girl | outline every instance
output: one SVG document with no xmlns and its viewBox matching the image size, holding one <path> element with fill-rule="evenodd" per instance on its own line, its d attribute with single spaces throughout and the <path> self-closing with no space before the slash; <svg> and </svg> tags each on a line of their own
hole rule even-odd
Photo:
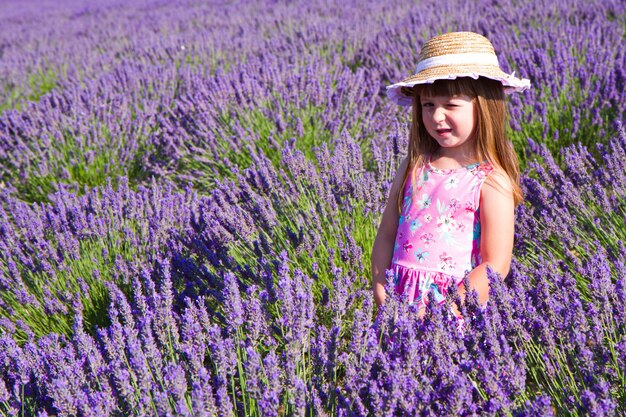
<svg viewBox="0 0 626 417">
<path fill-rule="evenodd" d="M 379 307 L 385 302 L 386 269 L 392 270 L 396 292 L 407 296 L 409 302 L 420 304 L 419 317 L 423 316 L 428 292 L 432 292 L 437 303 L 443 303 L 450 285 L 455 285 L 463 300 L 465 295 L 464 276 L 469 273 L 469 289 L 477 291 L 481 304 L 487 302 L 489 286 L 486 270 L 488 265 L 503 276 L 508 274 L 512 253 L 514 229 L 514 207 L 522 201 L 517 158 L 512 146 L 505 136 L 506 111 L 504 93 L 525 91 L 530 85 L 529 80 L 516 78 L 501 71 L 492 44 L 483 36 L 470 32 L 456 32 L 438 36 L 425 43 L 419 57 L 415 75 L 388 87 L 388 95 L 395 103 L 412 106 L 412 126 L 410 132 L 408 154 L 395 176 L 374 244 L 372 254 L 373 288 L 375 301 Z M 460 318 L 459 310 L 454 305 L 453 312 Z"/>
</svg>

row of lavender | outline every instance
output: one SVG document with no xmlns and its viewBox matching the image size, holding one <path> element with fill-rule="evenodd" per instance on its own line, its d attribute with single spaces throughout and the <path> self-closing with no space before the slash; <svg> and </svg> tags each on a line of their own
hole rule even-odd
<svg viewBox="0 0 626 417">
<path fill-rule="evenodd" d="M 614 414 L 623 413 L 624 359 L 624 267 L 624 136 L 604 135 L 624 114 L 624 52 L 611 47 L 623 38 L 623 3 L 526 5 L 447 4 L 414 9 L 405 4 L 365 7 L 317 2 L 300 8 L 285 4 L 211 8 L 193 2 L 160 4 L 134 2 L 124 9 L 108 5 L 79 10 L 69 2 L 48 21 L 14 8 L 13 24 L 33 27 L 5 32 L 3 78 L 27 92 L 25 75 L 37 68 L 54 73 L 51 94 L 26 93 L 36 100 L 24 111 L 5 110 L 0 117 L 0 156 L 3 181 L 0 278 L 3 339 L 1 410 L 72 415 L 195 414 L 285 415 L 311 413 L 334 415 L 391 414 L 396 411 L 462 415 L 507 413 L 546 415 L 555 412 Z M 506 287 L 495 285 L 493 308 L 481 313 L 468 304 L 472 330 L 459 339 L 450 326 L 431 331 L 446 316 L 437 311 L 425 324 L 408 320 L 402 306 L 391 305 L 382 326 L 373 327 L 368 277 L 369 252 L 390 179 L 406 146 L 405 115 L 380 97 L 384 83 L 412 70 L 413 53 L 431 32 L 455 28 L 483 31 L 511 61 L 501 63 L 533 78 L 536 88 L 530 96 L 512 101 L 513 136 L 517 144 L 536 138 L 520 156 L 529 160 L 524 186 L 529 202 L 518 211 L 517 263 Z M 576 139 L 606 143 L 593 157 L 581 146 L 556 155 L 564 173 L 547 149 Z M 68 49 L 34 48 L 32 55 L 16 52 L 32 47 L 43 33 Z M 490 33 L 491 21 L 511 28 L 511 32 Z M 561 30 L 570 34 L 571 43 L 555 42 Z M 66 62 L 82 62 L 81 70 L 62 66 Z M 583 58 L 581 51 L 599 57 L 597 62 Z M 111 181 L 112 187 L 82 190 Z M 30 206 L 20 200 L 50 202 Z M 158 185 L 169 177 L 175 184 Z"/>
<path fill-rule="evenodd" d="M 419 45 L 434 32 L 455 29 L 474 30 L 488 35 L 500 53 L 502 67 L 532 79 L 533 90 L 511 99 L 511 136 L 524 162 L 527 137 L 545 142 L 555 155 L 560 147 L 578 141 L 592 145 L 598 137 L 615 135 L 617 122 L 624 116 L 626 52 L 617 46 L 623 41 L 624 2 L 551 2 L 542 8 L 533 3 L 450 2 L 416 8 L 405 2 L 363 6 L 347 2 L 337 5 L 320 0 L 303 8 L 281 3 L 270 6 L 261 3 L 237 8 L 192 2 L 157 4 L 151 1 L 130 2 L 124 9 L 112 2 L 86 8 L 69 2 L 44 18 L 20 4 L 7 9 L 9 25 L 3 25 L 0 83 L 20 96 L 16 103 L 7 105 L 0 117 L 0 183 L 27 201 L 42 201 L 62 183 L 75 187 L 105 185 L 108 179 L 126 174 L 133 185 L 146 183 L 150 177 L 176 179 L 181 185 L 189 181 L 209 190 L 219 178 L 230 175 L 229 162 L 246 168 L 255 154 L 276 156 L 282 143 L 296 137 L 300 150 L 308 150 L 345 131 L 358 138 L 366 157 L 370 140 L 385 140 L 398 119 L 406 123 L 408 115 L 384 100 L 384 85 L 411 73 Z M 28 81 L 35 73 L 54 74 L 54 80 Z"/>
<path fill-rule="evenodd" d="M 375 204 L 384 198 L 375 178 L 340 152 L 318 158 L 335 177 L 327 178 L 313 170 L 301 152 L 284 153 L 282 170 L 273 169 L 268 160 L 256 162 L 236 183 L 223 183 L 208 198 L 156 186 L 132 192 L 125 183 L 118 189 L 93 190 L 81 197 L 65 193 L 51 195 L 52 204 L 31 207 L 8 195 L 9 213 L 2 211 L 2 257 L 13 269 L 2 273 L 3 330 L 0 340 L 0 406 L 4 412 L 34 415 L 372 415 L 402 413 L 432 415 L 554 415 L 619 415 L 625 411 L 626 323 L 625 246 L 612 237 L 624 239 L 626 135 L 621 135 L 603 149 L 603 161 L 596 161 L 583 149 L 567 148 L 568 168 L 561 169 L 550 158 L 535 180 L 525 175 L 523 185 L 531 203 L 518 212 L 517 260 L 506 283 L 492 274 L 492 295 L 484 311 L 471 296 L 462 309 L 468 325 L 461 334 L 445 309 L 432 309 L 424 321 L 416 321 L 411 307 L 392 298 L 376 323 L 371 293 L 361 279 L 363 255 L 353 237 L 375 224 L 354 223 L 337 237 L 339 253 L 321 258 L 314 249 L 334 223 L 319 220 L 342 216 L 370 192 Z M 322 199 L 309 211 L 296 212 L 316 226 L 293 234 L 276 220 L 289 203 L 307 201 L 309 187 Z M 295 187 L 285 201 L 277 200 L 276 187 L 283 180 Z M 48 330 L 64 318 L 72 328 L 68 336 Z M 341 173 L 356 172 L 352 189 L 342 189 Z M 86 264 L 95 277 L 67 278 Z M 356 148 L 355 142 L 344 136 L 335 149 Z M 537 241 L 546 243 L 537 260 L 531 258 Z M 38 295 L 32 293 L 36 275 L 45 286 Z M 85 242 L 97 242 L 102 254 L 85 249 Z M 557 218 L 560 226 L 544 221 L 547 213 Z M 106 316 L 107 323 L 87 322 L 95 316 Z M 584 179 L 592 176 L 601 178 L 595 187 Z M 400 159 L 391 147 L 380 152 Z M 250 208 L 263 202 L 265 214 Z M 251 256 L 236 258 L 232 253 L 245 253 L 244 245 Z M 285 243 L 297 247 L 292 254 L 284 249 Z M 97 301 L 105 292 L 106 304 Z"/>
</svg>

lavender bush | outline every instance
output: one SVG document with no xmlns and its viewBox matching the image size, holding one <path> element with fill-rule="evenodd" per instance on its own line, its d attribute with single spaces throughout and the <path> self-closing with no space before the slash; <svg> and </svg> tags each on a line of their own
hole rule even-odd
<svg viewBox="0 0 626 417">
<path fill-rule="evenodd" d="M 625 208 L 624 51 L 616 47 L 623 40 L 626 15 L 622 2 L 558 2 L 538 6 L 535 2 L 448 2 L 416 6 L 403 2 L 333 4 L 322 0 L 305 3 L 207 4 L 191 1 L 107 0 L 96 5 L 39 0 L 33 3 L 6 2 L 0 34 L 0 363 L 0 413 L 8 415 L 211 415 L 272 416 L 439 415 L 480 416 L 619 415 L 626 414 Z M 505 67 L 533 80 L 533 91 L 510 99 L 511 137 L 523 162 L 525 203 L 516 210 L 516 243 L 512 270 L 506 280 L 490 271 L 491 299 L 483 310 L 472 293 L 462 305 L 454 292 L 444 306 L 430 308 L 424 320 L 416 320 L 413 308 L 394 296 L 379 312 L 374 308 L 369 281 L 369 254 L 393 175 L 406 151 L 408 114 L 384 98 L 384 85 L 411 72 L 418 47 L 435 32 L 472 29 L 490 37 Z M 447 310 L 457 302 L 466 320 L 461 329 Z"/>
<path fill-rule="evenodd" d="M 0 309 L 5 325 L 12 321 L 37 336 L 51 332 L 70 333 L 72 325 L 74 296 L 79 293 L 82 302 L 84 321 L 89 326 L 107 323 L 108 292 L 105 287 L 106 281 L 113 281 L 124 288 L 129 288 L 131 276 L 140 270 L 141 261 L 149 262 L 167 244 L 176 248 L 175 236 L 190 228 L 190 215 L 197 199 L 190 189 L 187 194 L 175 192 L 170 188 L 143 188 L 136 193 L 129 190 L 127 182 L 122 181 L 116 191 L 110 186 L 99 190 L 93 190 L 80 197 L 64 191 L 50 195 L 51 203 L 32 206 L 10 197 L 4 199 L 0 212 L 2 231 L 0 235 L 0 277 L 3 291 L 0 297 Z"/>
</svg>

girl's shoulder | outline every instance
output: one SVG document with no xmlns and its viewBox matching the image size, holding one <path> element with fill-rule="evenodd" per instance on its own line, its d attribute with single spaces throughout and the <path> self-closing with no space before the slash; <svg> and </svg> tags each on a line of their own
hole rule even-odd
<svg viewBox="0 0 626 417">
<path fill-rule="evenodd" d="M 489 165 L 485 172 L 487 174 L 485 180 L 484 185 L 481 190 L 481 195 L 495 191 L 503 194 L 507 196 L 513 196 L 513 186 L 512 181 L 508 174 L 504 170 L 495 168 L 493 166 Z"/>
</svg>

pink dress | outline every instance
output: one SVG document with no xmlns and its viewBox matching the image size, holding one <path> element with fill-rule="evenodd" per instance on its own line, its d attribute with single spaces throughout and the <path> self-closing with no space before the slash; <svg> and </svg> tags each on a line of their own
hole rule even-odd
<svg viewBox="0 0 626 417">
<path fill-rule="evenodd" d="M 397 232 L 391 266 L 394 276 L 395 291 L 399 294 L 406 294 L 409 302 L 427 304 L 427 293 L 431 290 L 437 303 L 444 303 L 449 285 L 459 285 L 466 274 L 481 263 L 480 252 L 480 219 L 479 206 L 480 190 L 488 175 L 494 170 L 490 164 L 475 164 L 456 169 L 445 170 L 437 169 L 428 162 L 417 169 L 414 184 L 409 176 L 404 189 L 404 200 Z"/>
</svg>

